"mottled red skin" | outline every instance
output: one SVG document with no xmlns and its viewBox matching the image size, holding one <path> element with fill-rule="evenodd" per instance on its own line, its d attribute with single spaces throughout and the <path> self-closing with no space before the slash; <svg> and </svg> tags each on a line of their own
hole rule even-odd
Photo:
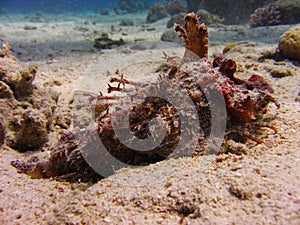
<svg viewBox="0 0 300 225">
<path fill-rule="evenodd" d="M 194 13 L 190 13 L 185 16 L 185 28 L 183 28 L 179 25 L 175 24 L 174 28 L 176 32 L 180 32 L 179 36 L 183 38 L 186 45 L 186 52 L 184 56 L 183 61 L 188 61 L 188 58 L 194 59 L 193 54 L 203 59 L 207 60 L 208 52 L 208 33 L 207 28 L 204 24 L 200 24 L 197 17 Z M 246 90 L 255 89 L 253 88 L 259 89 L 263 91 L 267 90 L 269 93 L 273 93 L 273 89 L 265 82 L 263 78 L 258 75 L 252 75 L 248 81 L 244 81 L 240 79 L 233 77 L 236 70 L 236 62 L 231 59 L 226 59 L 221 56 L 219 56 L 214 59 L 212 67 L 213 66 L 214 68 L 218 67 L 220 72 L 225 76 L 229 78 L 235 85 L 244 85 Z M 243 122 L 247 123 L 256 119 L 257 114 L 261 105 L 257 106 L 257 102 L 256 102 L 249 98 L 239 102 L 239 108 L 236 107 L 237 104 L 233 104 L 231 94 L 226 88 L 222 89 L 222 93 L 225 99 L 228 112 L 231 116 L 231 120 L 234 121 Z"/>
<path fill-rule="evenodd" d="M 225 139 L 229 139 L 227 133 L 234 132 L 241 133 L 244 138 L 243 131 L 252 126 L 248 125 L 253 122 L 257 123 L 261 114 L 265 113 L 269 102 L 276 102 L 272 96 L 273 90 L 267 82 L 259 75 L 252 75 L 247 81 L 235 78 L 236 64 L 233 59 L 226 59 L 221 56 L 215 58 L 213 63 L 208 62 L 208 32 L 204 24 L 200 24 L 195 14 L 191 13 L 185 16 L 185 28 L 175 24 L 175 29 L 185 41 L 187 49 L 181 64 L 171 60 L 171 68 L 167 74 L 163 74 L 158 78 L 158 82 L 167 81 L 186 89 L 194 102 L 199 115 L 201 130 L 198 141 L 201 147 L 210 132 L 211 120 L 210 108 L 202 87 L 212 88 L 223 94 L 228 114 L 227 118 L 228 122 Z M 175 108 L 165 101 L 151 97 L 147 97 L 141 102 L 136 104 L 130 111 L 130 128 L 138 138 L 146 138 L 149 134 L 149 121 L 155 117 L 161 117 L 168 132 L 166 137 L 160 145 L 154 149 L 147 152 L 139 152 L 129 148 L 117 139 L 111 120 L 112 115 L 116 115 L 121 118 L 126 114 L 122 108 L 117 111 L 113 111 L 114 101 L 120 101 L 121 96 L 104 96 L 101 92 L 97 99 L 99 104 L 95 106 L 97 127 L 96 131 L 110 154 L 121 161 L 134 165 L 141 165 L 159 161 L 165 159 L 170 154 L 180 138 L 180 129 L 175 125 L 178 121 L 178 116 Z M 101 178 L 85 161 L 78 147 L 78 143 L 73 134 L 65 134 L 61 138 L 56 147 L 52 148 L 49 160 L 45 162 L 27 162 L 16 160 L 11 163 L 19 171 L 27 174 L 34 178 L 62 177 L 68 180 L 96 181 Z M 143 87 L 147 84 L 140 84 L 126 80 L 121 76 L 116 78 L 111 78 L 108 87 L 108 93 L 115 92 L 123 93 L 137 90 L 143 96 L 151 96 L 152 88 Z M 137 89 L 125 89 L 125 85 L 133 86 Z M 262 143 L 258 138 L 252 137 L 258 143 Z M 182 108 L 189 108 L 182 102 Z M 116 86 L 112 86 L 114 82 L 119 84 Z M 271 128 L 276 132 L 275 127 L 269 126 Z M 120 130 L 125 129 L 120 126 Z"/>
<path fill-rule="evenodd" d="M 254 74 L 246 81 L 233 77 L 236 70 L 236 64 L 234 60 L 230 59 L 226 59 L 221 56 L 219 56 L 214 59 L 213 63 L 213 67 L 218 67 L 220 72 L 225 76 L 229 78 L 236 85 L 243 86 L 245 90 L 251 90 L 256 89 L 263 92 L 270 93 L 266 94 L 265 98 L 275 102 L 274 98 L 270 94 L 274 92 L 272 88 L 261 76 Z M 231 101 L 230 95 L 232 95 L 225 90 L 224 89 L 223 93 L 228 111 L 231 116 L 231 121 L 237 121 L 247 123 L 256 120 L 256 115 L 260 112 L 260 108 L 263 108 L 263 106 L 254 101 L 249 98 L 244 101 L 239 102 L 240 106 L 239 108 L 234 107 Z"/>
</svg>

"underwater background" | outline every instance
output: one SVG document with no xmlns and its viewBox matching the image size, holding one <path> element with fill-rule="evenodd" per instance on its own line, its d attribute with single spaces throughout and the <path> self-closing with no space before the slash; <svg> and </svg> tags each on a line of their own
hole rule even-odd
<svg viewBox="0 0 300 225">
<path fill-rule="evenodd" d="M 300 138 L 300 0 L 90 0 L 0 0 L 0 224 L 223 224 L 300 224 Z M 171 107 L 156 103 L 156 98 L 146 98 L 131 117 L 134 122 L 130 129 L 140 138 L 148 137 L 148 130 L 154 130 L 157 138 L 161 134 L 154 129 L 148 129 L 148 119 L 158 112 L 158 122 L 168 115 L 174 119 L 172 123 L 166 123 L 172 132 L 161 146 L 167 147 L 156 150 L 134 152 L 115 141 L 114 135 L 109 128 L 109 115 L 120 115 L 127 106 L 123 100 L 128 95 L 144 96 L 153 93 L 148 85 L 169 78 L 175 86 L 186 88 L 199 107 L 203 120 L 199 123 L 203 132 L 189 130 L 183 148 L 193 155 L 176 158 L 165 158 L 169 152 L 167 144 L 178 144 L 172 141 L 178 138 L 178 121 Z M 213 82 L 217 76 L 226 99 L 226 110 L 221 119 L 217 118 L 216 127 L 227 125 L 225 135 L 214 138 L 213 143 L 204 151 L 207 130 L 211 120 L 207 109 L 201 112 L 202 108 L 209 106 L 200 91 L 204 83 L 216 87 Z M 100 154 L 104 167 L 91 167 L 82 152 L 84 145 L 94 147 L 100 133 L 106 142 L 108 150 Z M 204 35 L 197 36 L 199 42 L 192 40 L 183 40 L 177 31 L 184 37 L 187 20 L 194 18 L 196 13 L 201 23 L 197 28 L 203 29 Z M 140 165 L 119 169 L 107 161 L 104 156 L 111 156 L 123 162 Z M 196 50 L 201 46 L 197 61 L 183 60 L 189 46 Z M 190 116 L 185 100 L 179 96 L 182 103 L 176 110 Z M 139 118 L 145 118 L 146 123 L 140 123 Z M 171 93 L 178 93 L 173 85 Z M 261 113 L 257 115 L 257 104 Z M 223 141 L 220 147 L 215 145 Z"/>
<path fill-rule="evenodd" d="M 105 7 L 112 9 L 114 5 L 119 1 L 117 0 L 89 0 L 91 1 L 83 0 L 24 0 L 10 0 L 8 1 L 4 0 L 0 0 L 0 8 L 7 10 L 10 14 L 21 13 L 33 13 L 37 11 L 41 11 L 41 12 L 50 14 L 55 13 L 78 12 L 95 12 L 95 10 Z M 159 2 L 156 0 L 144 0 L 143 2 L 145 5 L 150 7 L 152 5 L 156 2 Z"/>
<path fill-rule="evenodd" d="M 143 22 L 152 23 L 164 18 L 171 17 L 170 25 L 183 16 L 179 13 L 193 12 L 197 13 L 207 25 L 215 23 L 225 24 L 229 25 L 234 24 L 247 24 L 253 27 L 286 24 L 296 24 L 300 22 L 300 0 L 253 0 L 246 2 L 238 0 L 232 0 L 228 1 L 222 0 L 165 0 L 161 1 L 155 0 L 116 0 L 108 1 L 104 0 L 98 1 L 61 0 L 25 1 L 18 0 L 10 1 L 0 0 L 0 17 L 16 15 L 35 15 L 38 17 L 47 15 L 52 16 L 60 15 L 65 13 L 74 17 L 90 15 L 88 16 L 109 16 L 111 20 L 117 15 L 127 15 L 137 13 L 145 13 Z M 35 23 L 40 21 L 31 21 Z"/>
</svg>

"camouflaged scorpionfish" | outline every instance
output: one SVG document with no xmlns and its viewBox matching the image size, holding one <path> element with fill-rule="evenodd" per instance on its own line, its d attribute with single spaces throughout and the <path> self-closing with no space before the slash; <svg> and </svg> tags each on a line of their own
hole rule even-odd
<svg viewBox="0 0 300 225">
<path fill-rule="evenodd" d="M 183 134 L 181 128 L 184 124 L 180 119 L 180 112 L 189 115 L 191 109 L 190 104 L 183 102 L 178 109 L 167 100 L 154 96 L 152 84 L 132 82 L 121 76 L 111 78 L 107 95 L 99 95 L 96 100 L 96 116 L 97 128 L 76 139 L 76 134 L 69 133 L 62 136 L 56 147 L 51 150 L 49 160 L 45 162 L 33 161 L 35 162 L 13 161 L 12 165 L 22 172 L 27 174 L 34 178 L 62 177 L 68 180 L 96 181 L 102 177 L 85 161 L 80 149 L 83 138 L 88 145 L 93 142 L 88 134 L 95 134 L 101 141 L 109 155 L 126 164 L 135 165 L 143 165 L 163 160 L 169 157 L 177 146 Z M 182 62 L 175 62 L 172 57 L 165 56 L 170 66 L 169 72 L 160 74 L 155 84 L 163 89 L 171 84 L 185 90 L 192 101 L 197 113 L 199 129 L 196 134 L 188 130 L 183 130 L 191 136 L 190 141 L 194 140 L 196 135 L 198 145 L 192 155 L 203 154 L 203 150 L 211 131 L 211 108 L 203 88 L 212 90 L 222 95 L 225 103 L 226 126 L 225 139 L 233 138 L 237 141 L 243 142 L 246 136 L 260 143 L 259 139 L 249 133 L 254 126 L 261 125 L 260 120 L 262 114 L 266 113 L 267 105 L 271 102 L 276 103 L 272 96 L 273 90 L 259 75 L 253 75 L 246 81 L 233 77 L 236 69 L 235 60 L 216 57 L 212 63 L 208 61 L 208 33 L 207 28 L 204 24 L 200 24 L 194 12 L 185 16 L 185 24 L 184 28 L 175 23 L 175 32 L 179 32 L 185 43 L 186 49 Z M 129 147 L 133 137 L 144 140 L 150 137 L 155 130 L 164 126 L 165 135 L 162 141 L 154 148 L 148 151 L 138 151 Z M 121 119 L 129 116 L 128 126 L 113 126 L 112 117 Z M 122 94 L 138 99 L 132 107 L 127 112 L 128 104 L 122 98 Z M 132 135 L 125 136 L 121 142 L 116 134 L 129 129 Z M 158 117 L 160 122 L 153 127 L 150 121 Z M 176 98 L 178 93 L 175 88 L 171 98 Z M 86 153 L 90 156 L 97 153 L 91 151 Z M 113 86 L 116 82 L 118 86 Z M 275 127 L 270 127 L 276 131 Z M 189 141 L 185 144 L 189 146 Z"/>
</svg>

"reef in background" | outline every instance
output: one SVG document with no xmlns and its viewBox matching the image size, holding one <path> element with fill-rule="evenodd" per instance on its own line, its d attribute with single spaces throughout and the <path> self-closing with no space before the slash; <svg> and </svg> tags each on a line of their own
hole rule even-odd
<svg viewBox="0 0 300 225">
<path fill-rule="evenodd" d="M 250 19 L 248 23 L 251 27 L 266 26 L 285 24 L 295 24 L 300 23 L 300 0 L 280 0 L 268 4 L 262 7 L 257 9 L 251 14 Z"/>
<path fill-rule="evenodd" d="M 198 8 L 204 9 L 213 14 L 217 15 L 222 18 L 224 18 L 224 23 L 227 24 L 245 24 L 248 20 L 250 15 L 253 11 L 259 7 L 261 7 L 265 4 L 265 0 L 254 0 L 250 2 L 246 2 L 238 0 L 201 0 L 200 3 L 200 7 Z"/>
<path fill-rule="evenodd" d="M 116 14 L 126 14 L 135 13 L 139 11 L 144 10 L 149 7 L 148 6 L 148 5 L 142 1 L 138 0 L 118 0 L 118 2 L 113 7 Z"/>
</svg>

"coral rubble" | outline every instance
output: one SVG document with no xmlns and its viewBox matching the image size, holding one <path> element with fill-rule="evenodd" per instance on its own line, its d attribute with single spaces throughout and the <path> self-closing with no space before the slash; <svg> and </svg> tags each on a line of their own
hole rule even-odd
<svg viewBox="0 0 300 225">
<path fill-rule="evenodd" d="M 173 57 L 165 56 L 171 68 L 166 72 L 161 72 L 155 83 L 140 83 L 127 80 L 118 72 L 119 77 L 111 77 L 107 95 L 100 94 L 94 101 L 97 127 L 84 134 L 69 134 L 63 135 L 57 146 L 51 149 L 51 154 L 49 160 L 45 162 L 34 161 L 36 162 L 13 161 L 12 165 L 17 168 L 19 172 L 23 172 L 34 178 L 59 176 L 71 180 L 77 179 L 95 181 L 101 177 L 84 161 L 82 154 L 88 155 L 95 159 L 100 160 L 100 164 L 105 164 L 104 155 L 97 153 L 97 142 L 93 142 L 93 138 L 98 138 L 105 147 L 106 153 L 121 162 L 132 165 L 142 165 L 163 160 L 169 157 L 177 147 L 183 137 L 187 137 L 182 150 L 187 151 L 194 150 L 191 154 L 180 151 L 180 156 L 205 154 L 206 148 L 211 131 L 214 122 L 217 127 L 221 125 L 223 118 L 225 123 L 226 133 L 221 139 L 243 142 L 248 138 L 261 142 L 252 128 L 262 126 L 262 115 L 266 113 L 268 104 L 276 101 L 272 96 L 273 90 L 270 86 L 261 76 L 254 74 L 247 80 L 242 80 L 234 76 L 236 69 L 236 62 L 231 59 L 226 59 L 221 56 L 215 58 L 212 64 L 208 59 L 208 33 L 207 28 L 204 24 L 200 24 L 195 14 L 191 13 L 185 16 L 185 24 L 184 28 L 175 23 L 175 29 L 185 41 L 186 49 L 182 62 L 176 62 Z M 211 93 L 218 93 L 224 101 L 224 114 L 219 107 L 214 113 L 208 98 Z M 162 138 L 157 145 L 150 149 L 146 149 L 148 142 L 139 142 L 148 138 L 156 140 Z M 168 100 L 158 96 L 161 90 L 168 95 Z M 186 91 L 188 98 L 182 98 L 180 90 Z M 191 144 L 196 140 L 198 144 L 195 149 L 191 148 Z M 176 106 L 169 99 L 177 100 L 181 103 Z M 197 126 L 200 130 L 193 130 L 192 125 Z M 147 150 L 136 151 L 136 147 Z M 126 94 L 131 100 L 127 103 Z M 152 124 L 154 119 L 160 122 Z M 216 115 L 212 122 L 212 114 Z M 121 123 L 127 119 L 129 123 Z M 217 107 L 222 102 L 216 102 Z M 192 113 L 195 107 L 196 115 Z M 163 137 L 161 130 L 165 131 Z M 273 126 L 268 126 L 276 130 Z M 187 99 L 191 99 L 189 103 Z"/>
<path fill-rule="evenodd" d="M 93 47 L 100 50 L 103 49 L 109 49 L 120 46 L 125 44 L 125 41 L 121 38 L 118 40 L 114 40 L 110 38 L 109 37 L 107 33 L 103 33 L 102 32 L 101 37 L 95 39 Z"/>
<path fill-rule="evenodd" d="M 116 14 L 122 14 L 135 13 L 141 10 L 143 10 L 145 9 L 147 5 L 142 1 L 128 0 L 119 0 L 113 7 Z"/>
</svg>

